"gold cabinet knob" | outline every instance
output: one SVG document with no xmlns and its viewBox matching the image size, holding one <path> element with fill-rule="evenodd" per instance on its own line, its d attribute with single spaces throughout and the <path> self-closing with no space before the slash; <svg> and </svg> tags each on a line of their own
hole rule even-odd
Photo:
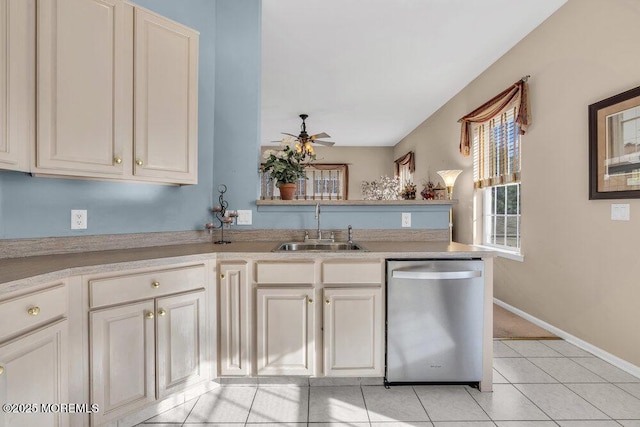
<svg viewBox="0 0 640 427">
<path fill-rule="evenodd" d="M 154 288 L 158 288 L 160 287 L 160 283 L 157 281 L 153 281 L 152 283 L 152 287 Z"/>
<path fill-rule="evenodd" d="M 36 306 L 29 308 L 27 311 L 28 314 L 33 316 L 37 316 L 40 312 L 40 308 Z"/>
<path fill-rule="evenodd" d="M 3 374 L 4 370 L 4 367 L 2 366 L 0 366 L 0 375 Z"/>
<path fill-rule="evenodd" d="M 114 157 L 114 160 L 113 160 L 115 164 L 121 164 L 122 162 L 122 158 L 118 157 Z"/>
<path fill-rule="evenodd" d="M 149 319 L 153 319 L 154 317 L 154 313 L 152 312 L 147 312 L 145 315 L 146 318 Z"/>
<path fill-rule="evenodd" d="M 309 304 L 312 304 L 313 303 L 313 299 L 309 298 L 308 301 Z"/>
<path fill-rule="evenodd" d="M 331 302 L 329 299 L 326 299 L 325 302 L 325 304 L 329 305 Z"/>
<path fill-rule="evenodd" d="M 160 316 L 164 316 L 166 315 L 166 311 L 163 309 L 159 309 L 158 311 L 158 315 Z"/>
<path fill-rule="evenodd" d="M 220 276 L 221 279 L 224 279 L 225 277 L 224 273 L 223 275 L 222 273 Z"/>
<path fill-rule="evenodd" d="M 142 160 L 138 159 L 137 159 L 135 163 L 137 164 L 135 165 L 142 166 L 144 164 Z"/>
</svg>

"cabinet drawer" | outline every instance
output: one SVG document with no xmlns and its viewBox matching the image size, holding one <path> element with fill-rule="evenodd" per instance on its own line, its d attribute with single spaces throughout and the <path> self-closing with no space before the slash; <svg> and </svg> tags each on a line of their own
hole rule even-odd
<svg viewBox="0 0 640 427">
<path fill-rule="evenodd" d="M 156 297 L 205 287 L 206 273 L 204 265 L 195 265 L 186 267 L 114 276 L 89 280 L 89 296 L 91 308 Z"/>
<path fill-rule="evenodd" d="M 66 316 L 68 303 L 67 290 L 66 283 L 62 282 L 51 287 L 26 295 L 5 301 L 0 302 L 0 342 L 6 338 L 17 335 L 26 331 L 46 324 L 56 319 Z"/>
<path fill-rule="evenodd" d="M 314 284 L 314 274 L 315 264 L 312 260 L 307 262 L 260 262 L 256 263 L 256 282 L 260 284 Z"/>
<path fill-rule="evenodd" d="M 329 262 L 324 262 L 322 266 L 322 279 L 323 283 L 328 284 L 375 284 L 383 282 L 383 265 L 381 261 L 375 260 L 369 261 Z"/>
</svg>

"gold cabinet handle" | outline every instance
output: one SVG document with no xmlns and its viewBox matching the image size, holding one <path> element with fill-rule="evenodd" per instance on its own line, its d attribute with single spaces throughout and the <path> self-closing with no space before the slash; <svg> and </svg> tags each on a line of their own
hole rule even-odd
<svg viewBox="0 0 640 427">
<path fill-rule="evenodd" d="M 152 287 L 157 289 L 158 288 L 160 287 L 160 283 L 157 281 L 153 281 L 152 283 Z"/>
<path fill-rule="evenodd" d="M 325 302 L 325 304 L 329 305 L 331 302 L 329 299 L 326 299 Z"/>
<path fill-rule="evenodd" d="M 308 301 L 309 304 L 313 303 L 313 299 L 309 298 Z"/>
<path fill-rule="evenodd" d="M 222 273 L 220 276 L 221 279 L 224 279 L 225 277 L 224 273 L 223 275 Z"/>
<path fill-rule="evenodd" d="M 32 316 L 37 316 L 40 312 L 40 308 L 36 306 L 29 308 L 27 311 L 28 314 Z"/>
<path fill-rule="evenodd" d="M 166 311 L 163 309 L 159 309 L 158 311 L 158 315 L 160 316 L 164 316 L 166 315 Z"/>
<path fill-rule="evenodd" d="M 154 313 L 152 312 L 147 312 L 145 315 L 146 318 L 149 319 L 153 319 L 154 317 Z"/>
<path fill-rule="evenodd" d="M 142 160 L 138 159 L 137 159 L 135 163 L 137 164 L 135 165 L 142 166 L 144 164 Z"/>
<path fill-rule="evenodd" d="M 4 372 L 4 367 L 2 366 L 0 366 L 0 374 L 1 376 Z"/>
<path fill-rule="evenodd" d="M 114 160 L 113 160 L 115 164 L 121 164 L 122 162 L 122 158 L 118 157 L 114 157 Z"/>
</svg>

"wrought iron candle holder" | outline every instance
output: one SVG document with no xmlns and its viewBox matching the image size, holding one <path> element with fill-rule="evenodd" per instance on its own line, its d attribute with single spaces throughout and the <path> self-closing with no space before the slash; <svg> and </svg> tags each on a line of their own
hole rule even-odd
<svg viewBox="0 0 640 427">
<path fill-rule="evenodd" d="M 212 223 L 208 223 L 204 226 L 212 234 L 214 229 L 221 229 L 221 239 L 213 242 L 216 244 L 228 244 L 232 242 L 224 239 L 224 231 L 225 225 L 229 225 L 233 222 L 235 217 L 237 217 L 237 212 L 227 210 L 228 206 L 228 202 L 224 200 L 224 194 L 227 190 L 226 185 L 222 184 L 218 186 L 219 196 L 219 205 L 212 207 L 212 211 L 219 224 Z"/>
</svg>

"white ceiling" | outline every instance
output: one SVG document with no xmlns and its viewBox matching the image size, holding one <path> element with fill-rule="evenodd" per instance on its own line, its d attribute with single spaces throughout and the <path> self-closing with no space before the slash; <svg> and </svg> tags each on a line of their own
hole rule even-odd
<svg viewBox="0 0 640 427">
<path fill-rule="evenodd" d="M 307 129 L 310 134 L 325 132 L 331 135 L 331 140 L 342 146 L 393 146 L 409 133 L 561 6 L 565 0 L 262 0 L 262 144 L 282 138 L 280 132 L 299 133 L 301 112 L 309 114 Z"/>
</svg>

